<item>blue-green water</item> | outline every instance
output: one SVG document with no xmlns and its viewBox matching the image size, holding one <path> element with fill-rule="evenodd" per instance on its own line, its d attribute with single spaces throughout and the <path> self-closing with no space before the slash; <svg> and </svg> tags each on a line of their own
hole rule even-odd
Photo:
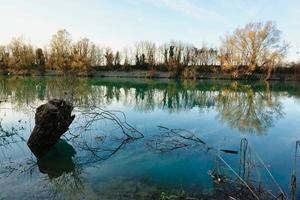
<svg viewBox="0 0 300 200">
<path fill-rule="evenodd" d="M 295 82 L 273 82 L 267 83 L 255 82 L 213 81 L 188 81 L 96 78 L 33 77 L 17 78 L 0 77 L 0 199 L 163 199 L 162 194 L 179 194 L 184 192 L 188 197 L 217 199 L 220 192 L 219 187 L 208 174 L 208 170 L 217 170 L 229 179 L 236 180 L 237 178 L 219 158 L 223 158 L 239 175 L 241 153 L 240 148 L 241 139 L 246 138 L 250 150 L 246 153 L 251 154 L 247 163 L 249 174 L 248 181 L 252 181 L 254 185 L 261 184 L 263 188 L 278 196 L 281 188 L 290 198 L 291 194 L 290 180 L 293 170 L 300 170 L 300 165 L 295 161 L 296 141 L 300 139 L 300 84 Z M 25 144 L 34 126 L 35 109 L 41 104 L 52 98 L 61 98 L 74 102 L 76 117 L 68 132 L 46 156 L 37 159 Z M 122 111 L 126 116 L 126 121 L 142 134 L 143 138 L 124 142 L 124 136 L 115 122 L 105 119 L 97 120 L 85 127 L 87 121 L 91 120 L 90 113 L 99 113 L 102 109 L 112 111 Z M 165 133 L 167 129 L 185 129 L 179 134 L 193 135 L 206 143 L 196 142 Z M 118 112 L 113 112 L 124 122 L 124 116 Z M 237 151 L 237 153 L 225 153 L 222 149 Z M 274 179 L 268 174 L 266 168 L 270 171 Z M 135 136 L 139 133 L 128 131 Z"/>
</svg>

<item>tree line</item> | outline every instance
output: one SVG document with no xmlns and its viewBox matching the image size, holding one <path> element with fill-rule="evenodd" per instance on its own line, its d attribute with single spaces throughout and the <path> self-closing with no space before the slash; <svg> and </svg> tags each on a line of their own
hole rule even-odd
<svg viewBox="0 0 300 200">
<path fill-rule="evenodd" d="M 88 72 L 95 70 L 135 70 L 140 69 L 154 71 L 168 71 L 172 73 L 177 77 L 182 76 L 189 78 L 194 77 L 202 71 L 230 73 L 234 78 L 243 75 L 251 76 L 256 71 L 264 72 L 267 79 L 273 70 L 280 64 L 286 53 L 288 46 L 282 39 L 281 31 L 277 27 L 274 22 L 262 22 L 250 23 L 243 27 L 235 29 L 232 33 L 227 35 L 221 39 L 221 45 L 216 48 L 210 48 L 204 45 L 201 47 L 197 47 L 191 44 L 179 41 L 171 41 L 157 46 L 154 42 L 146 41 L 137 42 L 132 48 L 126 48 L 114 51 L 109 47 L 103 47 L 95 44 L 86 37 L 77 41 L 73 41 L 70 34 L 67 30 L 60 30 L 52 36 L 51 40 L 49 45 L 43 48 L 36 47 L 22 38 L 13 38 L 8 45 L 0 45 L 0 68 L 3 70 L 16 71 L 20 71 L 36 69 L 41 71 L 50 70 L 65 72 L 75 71 Z"/>
</svg>

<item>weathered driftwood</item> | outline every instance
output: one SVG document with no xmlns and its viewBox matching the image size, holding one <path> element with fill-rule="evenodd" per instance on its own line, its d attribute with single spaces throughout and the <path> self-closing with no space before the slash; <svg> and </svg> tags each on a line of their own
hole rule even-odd
<svg viewBox="0 0 300 200">
<path fill-rule="evenodd" d="M 70 103 L 63 100 L 53 99 L 47 103 L 42 105 L 37 108 L 35 116 L 35 126 L 27 143 L 27 144 L 31 150 L 36 156 L 40 156 L 49 150 L 56 144 L 59 139 L 68 129 L 75 117 L 75 115 L 71 115 L 73 107 Z"/>
</svg>

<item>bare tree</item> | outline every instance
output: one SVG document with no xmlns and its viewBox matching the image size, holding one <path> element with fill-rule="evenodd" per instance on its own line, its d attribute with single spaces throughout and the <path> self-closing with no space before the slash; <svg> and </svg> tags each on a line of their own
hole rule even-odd
<svg viewBox="0 0 300 200">
<path fill-rule="evenodd" d="M 136 63 L 136 64 L 141 66 L 144 67 L 150 66 L 152 69 L 156 63 L 156 53 L 157 49 L 155 44 L 149 41 L 142 41 L 135 44 Z"/>
<path fill-rule="evenodd" d="M 35 57 L 33 47 L 30 43 L 26 43 L 22 37 L 17 37 L 19 38 L 13 38 L 8 46 L 8 47 L 11 57 L 9 60 L 9 65 L 14 68 L 12 69 L 20 70 L 25 69 L 29 69 L 34 66 L 35 61 Z"/>
<path fill-rule="evenodd" d="M 105 61 L 104 53 L 104 49 L 99 46 L 95 45 L 93 45 L 91 53 L 91 65 L 94 66 L 103 66 Z"/>
<path fill-rule="evenodd" d="M 251 23 L 247 24 L 244 28 L 237 28 L 234 33 L 225 37 L 222 42 L 223 43 L 220 49 L 220 56 L 223 67 L 231 69 L 232 68 L 236 70 L 235 76 L 238 76 L 240 65 L 242 68 L 240 71 L 244 74 L 252 74 L 255 70 L 259 68 L 266 72 L 266 79 L 269 78 L 272 71 L 280 62 L 285 55 L 288 45 L 282 40 L 281 33 L 273 22 L 270 21 L 265 23 L 260 22 L 258 23 Z"/>
<path fill-rule="evenodd" d="M 127 69 L 130 64 L 131 66 L 132 62 L 132 58 L 130 56 L 130 49 L 126 47 L 127 48 L 123 48 L 122 50 L 123 58 L 123 69 Z"/>
<path fill-rule="evenodd" d="M 58 70 L 62 70 L 64 71 L 68 70 L 69 66 L 70 66 L 71 46 L 71 41 L 72 43 L 71 37 L 68 31 L 64 29 L 63 30 L 59 30 L 57 33 L 52 36 L 52 39 L 50 45 L 50 65 L 54 68 L 58 67 Z"/>
<path fill-rule="evenodd" d="M 115 66 L 119 68 L 121 65 L 121 55 L 119 51 L 117 51 L 114 58 L 114 66 Z"/>
<path fill-rule="evenodd" d="M 107 47 L 105 50 L 105 54 L 104 56 L 106 60 L 106 66 L 108 67 L 112 67 L 113 65 L 114 59 L 114 55 L 111 49 L 112 48 Z"/>
<path fill-rule="evenodd" d="M 71 63 L 70 67 L 73 69 L 78 69 L 82 71 L 89 71 L 91 66 L 92 60 L 92 58 L 93 60 L 95 55 L 93 49 L 94 51 L 94 45 L 89 39 L 85 38 L 84 38 L 71 45 L 73 46 L 72 47 L 71 56 Z"/>
<path fill-rule="evenodd" d="M 8 68 L 9 62 L 9 52 L 6 46 L 2 45 L 0 47 L 0 68 L 4 69 Z"/>
<path fill-rule="evenodd" d="M 35 62 L 39 69 L 41 69 L 43 72 L 45 69 L 45 64 L 46 62 L 44 54 L 42 49 L 40 48 L 39 47 L 36 51 L 35 56 Z"/>
</svg>

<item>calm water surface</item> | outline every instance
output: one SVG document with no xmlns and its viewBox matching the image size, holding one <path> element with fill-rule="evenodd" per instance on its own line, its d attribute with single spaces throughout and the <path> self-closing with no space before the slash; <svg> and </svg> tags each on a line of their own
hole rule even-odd
<svg viewBox="0 0 300 200">
<path fill-rule="evenodd" d="M 295 82 L 276 82 L 264 83 L 258 82 L 196 81 L 91 78 L 35 77 L 16 78 L 0 77 L 0 199 L 157 199 L 164 194 L 179 194 L 184 192 L 187 196 L 217 198 L 219 191 L 218 186 L 208 174 L 209 170 L 215 170 L 232 180 L 238 179 L 225 163 L 229 164 L 234 171 L 242 176 L 241 168 L 243 152 L 240 148 L 241 140 L 245 137 L 249 143 L 246 153 L 244 178 L 278 195 L 280 191 L 279 186 L 289 197 L 291 193 L 290 181 L 293 170 L 300 170 L 300 164 L 295 161 L 296 141 L 300 139 L 300 84 Z M 48 154 L 37 159 L 26 146 L 26 142 L 34 126 L 35 109 L 41 104 L 52 98 L 61 98 L 74 102 L 76 118 L 69 130 Z M 91 120 L 95 113 L 101 113 L 102 109 L 112 111 L 122 122 L 126 121 L 145 137 L 125 142 L 123 133 L 114 121 L 103 119 Z M 127 132 L 139 138 L 139 133 L 131 129 Z M 206 143 L 191 140 L 191 136 Z M 188 138 L 179 137 L 175 134 L 182 134 Z M 126 120 L 122 113 L 116 111 L 122 111 L 126 116 Z M 270 171 L 274 179 L 268 173 L 266 169 Z"/>
</svg>

